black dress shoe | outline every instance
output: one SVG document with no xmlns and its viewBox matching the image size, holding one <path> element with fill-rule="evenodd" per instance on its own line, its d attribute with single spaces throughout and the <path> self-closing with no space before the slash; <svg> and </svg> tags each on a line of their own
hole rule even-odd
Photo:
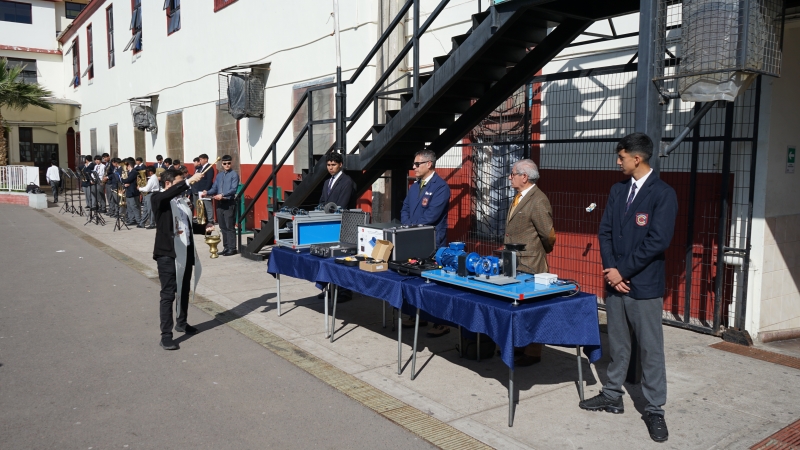
<svg viewBox="0 0 800 450">
<path fill-rule="evenodd" d="M 159 344 L 164 350 L 175 350 L 179 349 L 179 346 L 170 338 L 168 339 L 162 339 Z"/>
<path fill-rule="evenodd" d="M 145 228 L 145 226 L 140 224 L 137 224 L 136 227 L 139 228 Z"/>
<path fill-rule="evenodd" d="M 197 328 L 187 324 L 188 325 L 182 326 L 180 326 L 176 325 L 174 329 L 176 331 L 181 333 L 190 334 L 194 334 L 198 332 Z"/>
<path fill-rule="evenodd" d="M 516 357 L 514 361 L 515 366 L 520 367 L 527 367 L 541 362 L 541 357 L 539 356 L 521 355 L 523 356 Z"/>
<path fill-rule="evenodd" d="M 157 227 L 154 225 L 149 225 L 151 226 L 147 226 L 146 229 L 154 229 Z"/>
<path fill-rule="evenodd" d="M 664 442 L 668 440 L 668 429 L 664 417 L 661 415 L 652 413 L 648 413 L 646 420 L 649 433 L 653 441 L 658 442 Z"/>
<path fill-rule="evenodd" d="M 601 393 L 596 396 L 586 400 L 579 402 L 579 407 L 582 409 L 592 411 L 604 411 L 616 414 L 622 414 L 624 411 L 624 406 L 622 397 L 615 399 L 610 399 Z"/>
<path fill-rule="evenodd" d="M 221 254 L 224 256 L 232 256 L 238 254 L 238 251 L 234 250 L 228 250 L 224 252 Z"/>
</svg>

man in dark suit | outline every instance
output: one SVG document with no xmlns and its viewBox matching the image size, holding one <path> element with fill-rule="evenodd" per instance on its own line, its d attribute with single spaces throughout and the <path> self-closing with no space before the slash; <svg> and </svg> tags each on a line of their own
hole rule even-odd
<svg viewBox="0 0 800 450">
<path fill-rule="evenodd" d="M 355 207 L 356 193 L 356 183 L 342 170 L 343 164 L 343 159 L 341 154 L 334 152 L 329 152 L 326 157 L 326 165 L 331 177 L 324 182 L 320 203 L 325 204 L 332 202 L 345 209 L 349 209 Z"/>
<path fill-rule="evenodd" d="M 127 178 L 121 178 L 121 183 L 125 186 L 125 190 L 127 214 L 127 220 L 126 224 L 130 226 L 134 225 L 138 228 L 145 228 L 141 223 L 141 210 L 140 193 L 138 189 L 137 182 L 138 172 L 134 169 L 135 165 L 134 159 L 129 157 L 124 162 L 128 168 L 128 174 Z"/>
<path fill-rule="evenodd" d="M 204 191 L 208 191 L 212 187 L 215 177 L 215 170 L 208 162 L 209 158 L 207 154 L 202 154 L 198 157 L 199 161 L 199 165 L 196 169 L 194 173 L 201 172 L 207 168 L 208 170 L 200 181 L 192 185 L 192 198 L 195 203 L 200 198 L 199 194 Z M 213 210 L 211 198 L 204 198 L 202 199 L 205 209 L 206 219 L 207 223 L 213 223 Z"/>
<path fill-rule="evenodd" d="M 665 253 L 672 239 L 678 209 L 676 193 L 671 187 L 654 175 L 649 163 L 653 150 L 652 140 L 644 133 L 634 133 L 623 138 L 617 145 L 617 164 L 630 179 L 616 184 L 612 187 L 599 229 L 599 239 L 606 289 L 606 306 L 611 362 L 607 371 L 608 380 L 598 395 L 579 403 L 581 408 L 596 411 L 602 410 L 618 414 L 624 411 L 622 386 L 625 380 L 631 353 L 631 329 L 635 335 L 640 348 L 642 367 L 642 392 L 648 403 L 645 408 L 648 431 L 653 441 L 662 442 L 668 440 L 668 432 L 662 407 L 666 402 L 667 387 L 662 324 L 663 295 L 665 290 Z"/>
<path fill-rule="evenodd" d="M 435 227 L 436 248 L 446 247 L 447 218 L 451 193 L 448 185 L 435 171 L 436 157 L 435 153 L 429 150 L 423 150 L 416 153 L 414 158 L 413 167 L 417 180 L 409 189 L 401 210 L 401 224 L 406 225 L 429 225 Z M 451 329 L 447 326 L 433 323 L 426 333 L 430 337 L 437 337 L 447 334 Z M 402 324 L 406 327 L 414 326 L 414 322 L 408 319 Z M 398 171 L 405 176 L 404 171 Z"/>
<path fill-rule="evenodd" d="M 555 239 L 552 208 L 546 194 L 538 187 L 539 173 L 538 168 L 532 159 L 523 159 L 513 165 L 509 176 L 511 187 L 517 192 L 508 211 L 504 243 L 525 244 L 525 249 L 517 253 L 519 258 L 517 268 L 519 272 L 532 274 L 547 273 L 549 269 L 545 255 L 553 250 Z M 515 366 L 524 367 L 539 363 L 542 355 L 543 345 L 539 343 L 532 343 L 523 348 L 515 348 Z"/>
<path fill-rule="evenodd" d="M 92 156 L 87 156 L 85 158 L 84 166 L 81 170 L 81 186 L 85 195 L 87 208 L 91 209 L 95 207 L 96 203 L 92 192 L 94 184 L 93 181 L 93 174 L 95 167 L 92 161 Z"/>
<path fill-rule="evenodd" d="M 173 340 L 173 324 L 176 331 L 188 334 L 196 334 L 197 328 L 187 324 L 189 296 L 192 269 L 197 261 L 193 238 L 194 234 L 204 234 L 205 227 L 192 223 L 190 206 L 187 199 L 181 195 L 190 189 L 191 183 L 199 181 L 202 177 L 199 172 L 186 181 L 180 172 L 173 170 L 167 170 L 161 174 L 166 190 L 153 194 L 152 202 L 156 223 L 156 234 L 153 253 L 153 258 L 156 262 L 161 285 L 160 298 L 160 321 L 161 335 L 160 346 L 166 350 L 178 350 L 178 346 Z M 177 292 L 179 296 L 177 321 L 173 322 L 172 306 Z"/>
</svg>

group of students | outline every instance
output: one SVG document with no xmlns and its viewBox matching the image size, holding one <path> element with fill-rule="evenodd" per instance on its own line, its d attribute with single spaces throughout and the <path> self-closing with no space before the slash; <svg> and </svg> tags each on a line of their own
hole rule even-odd
<svg viewBox="0 0 800 450">
<path fill-rule="evenodd" d="M 108 153 L 92 157 L 87 155 L 80 171 L 82 189 L 85 195 L 87 208 L 113 218 L 122 218 L 126 225 L 139 228 L 156 229 L 156 220 L 152 203 L 152 195 L 164 189 L 164 182 L 160 177 L 165 171 L 172 170 L 185 178 L 189 178 L 189 169 L 179 161 L 157 155 L 155 165 L 146 165 L 142 157 L 112 158 Z M 212 199 L 217 200 L 217 215 L 225 249 L 221 254 L 225 256 L 236 254 L 234 226 L 234 199 L 240 178 L 232 169 L 232 159 L 228 154 L 222 157 L 222 170 L 215 181 L 216 170 L 210 165 L 208 154 L 202 154 L 194 159 L 194 173 L 203 173 L 202 178 L 192 185 L 191 189 L 183 194 L 192 200 L 192 206 L 199 200 L 204 203 L 206 223 L 213 223 L 214 217 Z M 125 199 L 124 205 L 119 205 L 123 194 Z M 48 174 L 48 182 L 52 178 Z"/>
</svg>

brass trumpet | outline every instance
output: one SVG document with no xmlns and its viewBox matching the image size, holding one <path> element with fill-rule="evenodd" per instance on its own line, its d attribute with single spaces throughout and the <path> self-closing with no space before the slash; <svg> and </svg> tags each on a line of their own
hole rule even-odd
<svg viewBox="0 0 800 450">
<path fill-rule="evenodd" d="M 204 203 L 202 199 L 198 198 L 196 202 L 195 208 L 197 220 L 197 223 L 204 226 L 207 222 Z M 208 170 L 212 168 L 217 162 L 221 160 L 221 157 L 217 157 L 213 164 L 210 164 L 206 169 L 201 172 L 202 175 Z"/>
</svg>

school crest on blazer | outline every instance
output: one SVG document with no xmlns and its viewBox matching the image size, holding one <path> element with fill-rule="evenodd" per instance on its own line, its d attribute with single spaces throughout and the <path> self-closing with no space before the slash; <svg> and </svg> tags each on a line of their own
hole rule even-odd
<svg viewBox="0 0 800 450">
<path fill-rule="evenodd" d="M 649 214 L 645 213 L 636 213 L 635 220 L 637 225 L 641 227 L 643 227 L 647 225 L 649 221 Z"/>
</svg>

